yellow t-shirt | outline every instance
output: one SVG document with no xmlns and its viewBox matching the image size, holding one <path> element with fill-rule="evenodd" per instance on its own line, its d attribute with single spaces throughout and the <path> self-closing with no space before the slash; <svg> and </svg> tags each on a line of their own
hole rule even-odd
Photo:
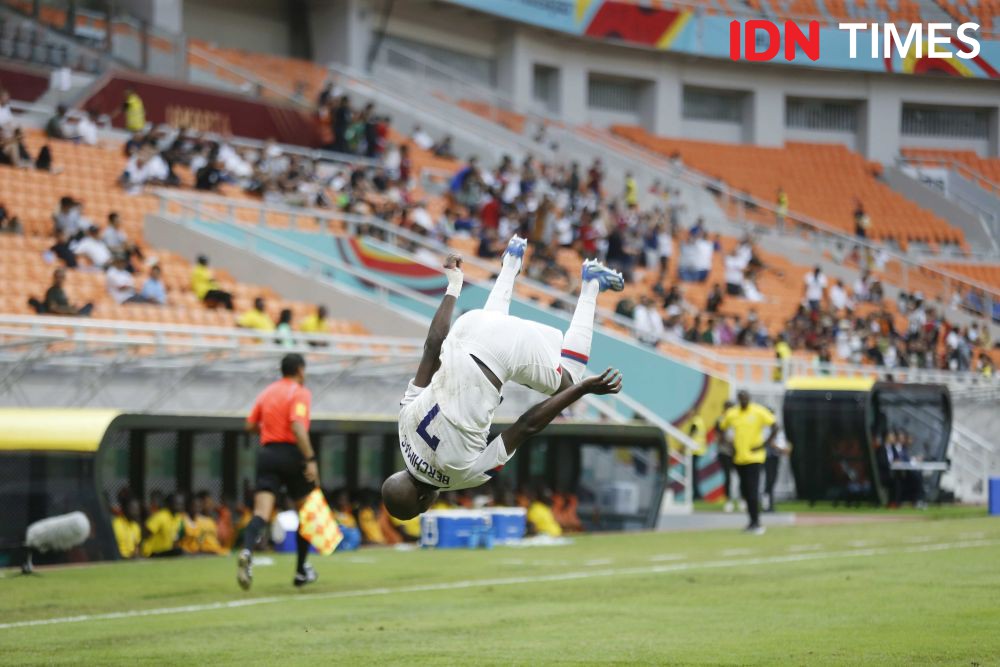
<svg viewBox="0 0 1000 667">
<path fill-rule="evenodd" d="M 314 313 L 303 319 L 300 329 L 303 333 L 328 333 L 328 326 L 325 319 L 321 319 Z"/>
<path fill-rule="evenodd" d="M 275 328 L 273 321 L 264 313 L 253 308 L 239 316 L 237 323 L 240 327 L 264 331 L 273 331 Z"/>
<path fill-rule="evenodd" d="M 783 378 L 784 366 L 787 360 L 791 359 L 792 353 L 790 345 L 783 340 L 779 340 L 775 345 L 775 354 L 778 361 L 778 366 L 775 367 L 773 374 L 774 381 L 781 381 Z"/>
<path fill-rule="evenodd" d="M 144 555 L 149 556 L 153 554 L 168 551 L 174 547 L 180 533 L 182 522 L 182 517 L 171 512 L 165 508 L 158 511 L 148 518 L 146 522 L 146 529 L 150 533 L 142 545 Z"/>
<path fill-rule="evenodd" d="M 366 541 L 376 544 L 386 544 L 386 539 L 373 510 L 369 507 L 364 507 L 358 513 L 358 521 L 362 534 Z"/>
<path fill-rule="evenodd" d="M 129 559 L 135 557 L 137 548 L 141 540 L 141 528 L 138 522 L 133 521 L 124 516 L 117 516 L 113 519 L 112 526 L 120 554 L 124 558 Z"/>
<path fill-rule="evenodd" d="M 529 507 L 527 514 L 527 520 L 535 529 L 539 535 L 562 536 L 562 529 L 556 520 L 550 507 L 539 501 L 534 501 Z"/>
<path fill-rule="evenodd" d="M 772 412 L 766 408 L 756 403 L 750 403 L 744 411 L 739 405 L 729 409 L 725 414 L 720 425 L 722 429 L 733 429 L 734 464 L 743 465 L 754 463 L 764 463 L 766 456 L 766 450 L 763 446 L 765 429 L 769 426 L 775 424 L 776 420 Z"/>
<path fill-rule="evenodd" d="M 405 535 L 411 538 L 419 538 L 421 534 L 420 517 L 418 516 L 406 521 L 399 520 L 390 515 L 390 521 L 397 529 Z"/>
<path fill-rule="evenodd" d="M 125 126 L 128 131 L 133 132 L 137 132 L 143 129 L 146 123 L 144 104 L 137 94 L 132 93 L 125 99 Z"/>
<path fill-rule="evenodd" d="M 634 206 L 638 205 L 638 193 L 636 180 L 632 177 L 626 179 L 625 184 L 625 201 L 627 206 Z"/>
<path fill-rule="evenodd" d="M 215 288 L 215 283 L 212 270 L 207 267 L 199 264 L 194 267 L 192 271 L 191 283 L 192 289 L 199 300 L 203 300 L 208 291 Z"/>
<path fill-rule="evenodd" d="M 690 420 L 688 428 L 688 433 L 691 438 L 699 447 L 691 453 L 699 456 L 705 454 L 707 443 L 707 434 L 704 419 L 700 416 L 696 415 Z"/>
</svg>

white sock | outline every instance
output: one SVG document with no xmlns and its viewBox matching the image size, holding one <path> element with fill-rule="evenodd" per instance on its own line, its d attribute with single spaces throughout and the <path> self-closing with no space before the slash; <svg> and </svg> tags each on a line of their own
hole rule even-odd
<svg viewBox="0 0 1000 667">
<path fill-rule="evenodd" d="M 584 378 L 587 363 L 589 360 L 592 338 L 597 297 L 600 290 L 598 280 L 589 280 L 582 284 L 579 299 L 569 327 L 564 336 L 561 362 L 563 367 L 570 375 L 572 382 L 578 382 Z"/>
<path fill-rule="evenodd" d="M 520 270 L 522 259 L 508 254 L 503 259 L 501 270 L 488 297 L 484 310 L 508 314 L 516 277 Z"/>
</svg>

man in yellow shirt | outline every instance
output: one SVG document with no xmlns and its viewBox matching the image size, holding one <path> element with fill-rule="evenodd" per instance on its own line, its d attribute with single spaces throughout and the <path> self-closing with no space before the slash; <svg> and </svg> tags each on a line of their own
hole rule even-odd
<svg viewBox="0 0 1000 667">
<path fill-rule="evenodd" d="M 208 267 L 209 261 L 207 255 L 200 255 L 195 266 L 192 270 L 191 281 L 191 287 L 197 298 L 202 301 L 208 306 L 213 308 L 220 305 L 229 310 L 233 310 L 232 295 L 228 292 L 221 290 L 214 277 L 213 271 Z"/>
<path fill-rule="evenodd" d="M 123 513 L 112 520 L 112 527 L 121 557 L 125 559 L 130 559 L 140 556 L 141 528 L 139 523 L 140 515 L 140 507 L 137 499 L 130 499 L 123 508 Z"/>
<path fill-rule="evenodd" d="M 145 128 L 146 122 L 146 117 L 144 105 L 141 99 L 133 89 L 127 89 L 125 92 L 124 102 L 122 107 L 125 117 L 125 129 L 133 133 L 140 132 Z"/>
<path fill-rule="evenodd" d="M 142 545 L 143 554 L 148 557 L 176 556 L 183 552 L 178 545 L 181 535 L 183 519 L 184 499 L 182 494 L 170 494 L 164 506 L 148 518 L 145 525 L 147 535 Z"/>
<path fill-rule="evenodd" d="M 764 529 L 759 522 L 759 490 L 761 470 L 765 461 L 767 448 L 773 441 L 780 429 L 772 412 L 760 404 L 750 402 L 748 391 L 742 390 L 738 394 L 738 405 L 727 410 L 720 423 L 720 429 L 732 429 L 734 454 L 733 461 L 740 483 L 741 494 L 746 502 L 750 521 L 745 531 L 755 534 L 763 534 Z M 765 438 L 765 430 L 769 432 Z"/>
<path fill-rule="evenodd" d="M 551 495 L 548 491 L 544 491 L 535 497 L 529 505 L 526 517 L 528 523 L 536 534 L 557 537 L 562 536 L 562 528 L 556 520 L 551 507 Z"/>
<path fill-rule="evenodd" d="M 254 308 L 240 315 L 237 321 L 238 326 L 245 328 L 263 331 L 273 331 L 275 327 L 274 323 L 265 311 L 265 302 L 263 298 L 257 297 L 254 302 Z"/>
<path fill-rule="evenodd" d="M 329 328 L 327 321 L 327 310 L 325 306 L 318 306 L 316 311 L 303 319 L 300 329 L 303 333 L 328 333 Z"/>
</svg>

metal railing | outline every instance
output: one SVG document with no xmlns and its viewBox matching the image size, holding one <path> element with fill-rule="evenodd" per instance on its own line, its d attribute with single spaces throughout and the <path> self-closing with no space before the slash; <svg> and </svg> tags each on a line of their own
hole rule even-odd
<svg viewBox="0 0 1000 667">
<path fill-rule="evenodd" d="M 265 91 L 278 98 L 295 106 L 310 109 L 314 108 L 310 100 L 298 98 L 291 90 L 281 88 L 249 71 L 244 69 L 216 56 L 193 44 L 188 44 L 187 49 L 188 53 L 209 62 L 212 66 L 224 71 L 233 76 L 244 80 L 247 89 L 242 92 L 249 94 L 259 91 Z"/>
<path fill-rule="evenodd" d="M 454 249 L 441 243 L 374 217 L 228 199 L 217 196 L 165 190 L 159 190 L 160 210 L 168 214 L 170 202 L 182 207 L 195 215 L 240 223 L 239 211 L 251 211 L 255 223 L 242 222 L 267 227 L 269 215 L 285 216 L 290 228 L 295 229 L 300 221 L 317 222 L 323 231 L 356 236 L 367 230 L 378 230 L 379 237 L 398 247 L 405 242 L 429 251 L 442 259 Z M 784 381 L 772 378 L 777 361 L 756 356 L 739 357 L 737 352 L 720 353 L 712 348 L 669 337 L 663 335 L 661 342 L 684 355 L 667 354 L 703 373 L 740 385 L 780 387 Z M 812 361 L 793 357 L 782 375 L 828 375 L 852 377 L 878 377 L 890 372 L 900 382 L 930 382 L 946 384 L 956 391 L 974 392 L 995 391 L 998 386 L 997 381 L 989 382 L 979 373 L 932 369 L 889 369 L 871 366 L 836 363 L 818 364 Z M 606 334 L 616 336 L 621 329 L 632 332 L 635 324 L 629 319 L 603 308 L 596 310 L 597 326 Z M 571 312 L 576 297 L 522 275 L 517 282 L 562 304 L 565 312 Z M 496 272 L 495 266 L 476 257 L 465 257 L 462 261 L 490 276 Z M 414 261 L 432 268 L 439 267 L 411 254 L 401 248 L 400 253 L 411 257 Z M 299 244 L 290 244 L 298 251 L 303 250 Z"/>
<path fill-rule="evenodd" d="M 884 252 L 888 262 L 897 262 L 902 272 L 901 284 L 891 281 L 905 291 L 910 291 L 909 280 L 911 270 L 926 273 L 941 282 L 942 286 L 966 290 L 973 289 L 981 291 L 988 300 L 986 312 L 990 312 L 989 303 L 1000 301 L 1000 290 L 965 276 L 918 261 L 897 252 L 883 244 L 878 244 L 850 235 L 823 222 L 790 210 L 785 216 L 785 234 L 795 233 L 821 251 L 846 254 L 853 248 L 861 249 L 873 256 L 880 252 Z M 774 219 L 777 214 L 775 205 L 734 189 L 726 184 L 683 164 L 673 164 L 665 157 L 645 148 L 613 136 L 608 132 L 595 132 L 590 133 L 615 150 L 631 154 L 665 176 L 672 176 L 696 187 L 716 189 L 721 197 L 736 204 L 738 217 L 736 223 L 747 227 L 748 231 L 754 227 L 747 215 L 748 210 L 755 209 Z"/>
<path fill-rule="evenodd" d="M 946 157 L 930 157 L 907 155 L 900 155 L 895 159 L 898 165 L 911 166 L 919 170 L 920 167 L 937 167 L 951 170 L 978 184 L 981 188 L 994 195 L 1000 197 L 1000 184 L 993 181 L 974 168 L 962 162 Z"/>
</svg>

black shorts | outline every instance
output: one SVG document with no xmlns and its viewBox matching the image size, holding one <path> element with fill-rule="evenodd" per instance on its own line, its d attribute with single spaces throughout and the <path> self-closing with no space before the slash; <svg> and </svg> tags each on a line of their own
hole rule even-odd
<svg viewBox="0 0 1000 667">
<path fill-rule="evenodd" d="M 305 460 L 297 446 L 292 443 L 272 443 L 262 446 L 257 459 L 256 476 L 256 491 L 266 491 L 276 494 L 284 487 L 291 498 L 297 501 L 308 495 L 314 489 L 314 484 L 308 481 L 304 475 Z"/>
</svg>

